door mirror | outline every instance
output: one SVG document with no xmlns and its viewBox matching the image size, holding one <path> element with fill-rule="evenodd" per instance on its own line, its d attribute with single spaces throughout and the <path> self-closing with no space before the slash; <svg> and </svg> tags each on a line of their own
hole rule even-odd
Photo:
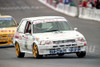
<svg viewBox="0 0 100 67">
<path fill-rule="evenodd" d="M 20 24 L 16 23 L 17 26 Z"/>
<path fill-rule="evenodd" d="M 75 31 L 79 30 L 77 29 L 79 28 L 74 28 Z"/>
</svg>

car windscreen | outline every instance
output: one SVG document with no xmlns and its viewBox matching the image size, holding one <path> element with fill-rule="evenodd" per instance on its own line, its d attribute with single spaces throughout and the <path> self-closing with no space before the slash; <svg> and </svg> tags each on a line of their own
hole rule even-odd
<svg viewBox="0 0 100 67">
<path fill-rule="evenodd" d="M 40 33 L 49 32 L 60 31 L 64 31 L 73 30 L 72 26 L 67 22 L 65 21 L 56 21 L 54 22 L 50 22 L 42 23 L 34 24 L 33 28 L 34 26 L 33 31 L 35 33 Z"/>
<path fill-rule="evenodd" d="M 13 19 L 14 18 L 0 18 L 0 28 L 12 27 L 16 27 L 16 25 Z"/>
</svg>

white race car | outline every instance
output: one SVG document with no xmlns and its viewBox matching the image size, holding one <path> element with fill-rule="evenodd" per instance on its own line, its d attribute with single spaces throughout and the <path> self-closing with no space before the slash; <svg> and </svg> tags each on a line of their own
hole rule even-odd
<svg viewBox="0 0 100 67">
<path fill-rule="evenodd" d="M 22 58 L 20 57 L 24 57 L 25 53 L 30 53 L 34 55 L 34 58 L 40 58 L 44 56 L 42 55 L 54 55 L 63 56 L 64 54 L 75 53 L 79 57 L 85 57 L 86 53 L 86 47 L 87 43 L 85 38 L 82 34 L 77 31 L 76 32 L 76 28 L 73 29 L 69 22 L 63 17 L 59 16 L 44 16 L 40 17 L 34 17 L 26 18 L 22 19 L 16 32 L 14 36 L 14 39 L 13 44 L 15 45 L 16 49 L 16 53 L 17 57 Z"/>
</svg>

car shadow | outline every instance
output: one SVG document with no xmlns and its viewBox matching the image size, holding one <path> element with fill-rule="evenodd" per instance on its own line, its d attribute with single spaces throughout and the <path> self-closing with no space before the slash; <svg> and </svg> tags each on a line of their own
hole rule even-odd
<svg viewBox="0 0 100 67">
<path fill-rule="evenodd" d="M 93 56 L 87 55 L 83 58 L 79 58 L 75 55 L 68 55 L 60 56 L 62 57 L 55 55 L 57 56 L 45 56 L 41 58 L 39 58 L 36 60 L 40 59 L 44 60 L 42 59 L 100 59 L 100 57 L 98 56 Z M 23 59 L 36 59 L 32 56 L 28 57 L 24 57 Z"/>
</svg>

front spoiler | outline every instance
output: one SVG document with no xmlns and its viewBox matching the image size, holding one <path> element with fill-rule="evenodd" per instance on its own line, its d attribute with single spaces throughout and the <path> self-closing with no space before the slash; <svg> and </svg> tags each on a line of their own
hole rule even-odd
<svg viewBox="0 0 100 67">
<path fill-rule="evenodd" d="M 7 47 L 14 47 L 14 45 L 3 45 L 1 46 L 0 44 L 0 48 Z"/>
</svg>

